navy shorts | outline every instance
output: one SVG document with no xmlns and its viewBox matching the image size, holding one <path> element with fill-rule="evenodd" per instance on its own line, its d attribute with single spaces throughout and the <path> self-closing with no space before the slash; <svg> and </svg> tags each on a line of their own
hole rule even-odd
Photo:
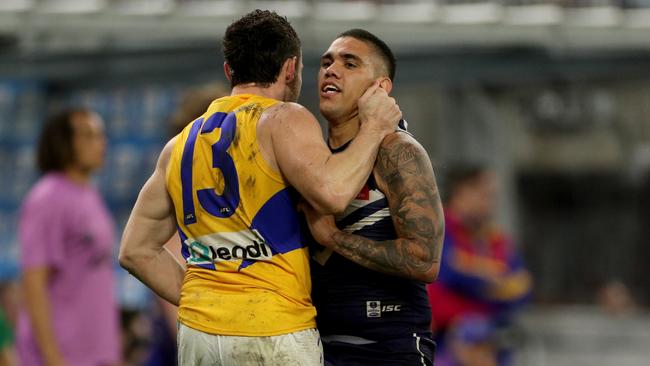
<svg viewBox="0 0 650 366">
<path fill-rule="evenodd" d="M 414 333 L 411 336 L 391 339 L 367 344 L 354 344 L 337 341 L 323 341 L 324 354 L 325 358 L 325 366 L 360 366 L 365 365 L 408 366 L 432 366 L 434 358 L 436 344 L 433 340 L 430 332 Z"/>
</svg>

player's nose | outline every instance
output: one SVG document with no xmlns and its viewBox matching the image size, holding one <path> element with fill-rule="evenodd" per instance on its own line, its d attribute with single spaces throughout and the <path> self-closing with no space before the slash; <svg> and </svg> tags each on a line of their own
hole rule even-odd
<svg viewBox="0 0 650 366">
<path fill-rule="evenodd" d="M 338 63 L 334 62 L 328 66 L 325 70 L 325 76 L 328 77 L 333 77 L 338 78 L 341 76 L 340 75 L 337 64 Z"/>
</svg>

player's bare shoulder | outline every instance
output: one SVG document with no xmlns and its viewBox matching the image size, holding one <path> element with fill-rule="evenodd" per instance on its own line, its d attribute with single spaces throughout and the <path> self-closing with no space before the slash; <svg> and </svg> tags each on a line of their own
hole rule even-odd
<svg viewBox="0 0 650 366">
<path fill-rule="evenodd" d="M 268 108 L 262 116 L 260 123 L 267 125 L 274 125 L 272 126 L 290 124 L 316 121 L 315 117 L 303 106 L 297 103 L 289 102 L 280 102 Z"/>
<path fill-rule="evenodd" d="M 385 137 L 380 146 L 378 154 L 377 164 L 385 167 L 394 166 L 396 169 L 401 164 L 407 163 L 417 159 L 418 160 L 423 159 L 429 162 L 428 154 L 422 145 L 410 134 L 404 131 L 395 131 Z"/>
<path fill-rule="evenodd" d="M 178 139 L 178 136 L 175 136 L 167 142 L 160 154 L 157 164 L 157 169 L 161 169 L 164 171 L 167 167 L 173 150 L 176 143 Z"/>
<path fill-rule="evenodd" d="M 320 126 L 314 116 L 304 107 L 296 103 L 284 102 L 280 102 L 266 109 L 260 119 L 257 126 L 257 139 L 264 159 L 275 171 L 280 171 L 281 161 L 279 164 L 278 159 L 282 161 L 283 157 L 290 156 L 295 156 L 295 152 L 290 149 L 300 150 L 299 142 L 303 140 L 309 141 L 316 131 L 320 134 Z"/>
<path fill-rule="evenodd" d="M 402 146 L 411 144 L 420 149 L 426 154 L 426 152 L 419 142 L 408 132 L 404 130 L 398 130 L 394 132 L 387 135 L 382 142 L 380 148 L 390 148 L 391 146 L 398 145 Z"/>
<path fill-rule="evenodd" d="M 374 172 L 379 184 L 388 191 L 393 187 L 405 184 L 412 180 L 426 180 L 433 179 L 433 172 L 430 160 L 428 154 L 421 144 L 411 134 L 401 131 L 396 131 L 385 137 L 378 152 L 377 161 L 375 165 Z"/>
<path fill-rule="evenodd" d="M 300 139 L 308 139 L 316 133 L 322 137 L 320 126 L 313 114 L 300 104 L 288 102 L 283 102 L 270 107 L 265 111 L 260 120 L 258 126 L 258 138 L 263 146 L 266 140 L 272 140 L 273 145 L 282 147 L 288 144 L 292 144 L 296 145 Z"/>
</svg>

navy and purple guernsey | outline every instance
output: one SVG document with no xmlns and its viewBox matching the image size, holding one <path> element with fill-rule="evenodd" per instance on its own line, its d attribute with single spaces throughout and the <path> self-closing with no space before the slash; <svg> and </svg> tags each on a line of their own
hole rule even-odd
<svg viewBox="0 0 650 366">
<path fill-rule="evenodd" d="M 431 314 L 425 283 L 418 281 L 381 273 L 365 268 L 318 244 L 314 244 L 311 249 L 312 297 L 317 310 L 317 323 L 321 336 L 336 335 L 354 336 L 376 341 L 380 341 L 397 337 L 411 336 L 415 332 L 426 332 L 430 330 Z M 342 214 L 336 217 L 337 227 L 342 231 L 362 236 L 377 241 L 393 240 L 397 238 L 386 197 L 378 188 L 372 173 L 363 189 Z M 349 143 L 337 149 L 331 149 L 334 153 L 343 151 Z M 400 123 L 400 131 L 405 132 L 405 123 Z"/>
</svg>

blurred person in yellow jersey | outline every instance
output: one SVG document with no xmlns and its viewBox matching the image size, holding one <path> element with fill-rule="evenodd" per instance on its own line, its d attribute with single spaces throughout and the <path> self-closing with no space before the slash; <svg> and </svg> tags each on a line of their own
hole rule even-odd
<svg viewBox="0 0 650 366">
<path fill-rule="evenodd" d="M 344 153 L 332 154 L 325 143 L 318 123 L 311 113 L 295 102 L 300 94 L 302 65 L 299 38 L 287 20 L 273 12 L 255 10 L 227 27 L 223 43 L 225 60 L 224 71 L 232 86 L 231 95 L 214 101 L 203 115 L 192 122 L 165 146 L 153 174 L 143 187 L 124 232 L 120 252 L 120 264 L 166 300 L 179 305 L 179 365 L 323 365 L 322 350 L 315 322 L 316 312 L 310 297 L 311 286 L 307 246 L 302 237 L 296 207 L 299 193 L 315 210 L 324 214 L 341 212 L 356 197 L 372 170 L 381 140 L 396 129 L 402 113 L 396 103 L 375 81 L 358 101 L 361 126 L 358 135 Z M 186 271 L 163 246 L 176 230 L 180 235 Z"/>
</svg>

